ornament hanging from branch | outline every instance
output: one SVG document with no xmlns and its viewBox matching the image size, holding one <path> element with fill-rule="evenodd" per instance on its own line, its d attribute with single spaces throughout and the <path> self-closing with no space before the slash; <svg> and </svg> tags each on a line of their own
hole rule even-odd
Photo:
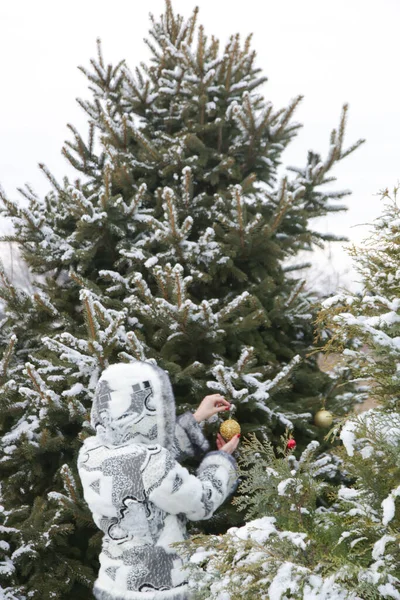
<svg viewBox="0 0 400 600">
<path fill-rule="evenodd" d="M 293 450 L 295 449 L 297 444 L 296 443 L 295 439 L 291 438 L 290 438 L 287 443 L 287 447 L 289 450 Z"/>
<path fill-rule="evenodd" d="M 314 421 L 316 426 L 322 428 L 326 428 L 331 426 L 333 421 L 333 417 L 332 413 L 324 408 L 322 408 L 315 414 Z"/>
</svg>

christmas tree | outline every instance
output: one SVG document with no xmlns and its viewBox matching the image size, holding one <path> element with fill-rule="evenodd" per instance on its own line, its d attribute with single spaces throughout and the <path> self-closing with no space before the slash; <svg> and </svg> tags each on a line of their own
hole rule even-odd
<svg viewBox="0 0 400 600">
<path fill-rule="evenodd" d="M 362 143 L 343 148 L 347 106 L 343 110 L 338 129 L 332 131 L 326 159 L 310 150 L 304 168 L 293 168 L 279 181 L 277 175 L 284 151 L 302 126 L 291 119 L 302 96 L 278 111 L 259 91 L 265 80 L 256 64 L 250 41 L 233 35 L 221 52 L 218 41 L 196 25 L 197 9 L 187 21 L 174 13 L 169 1 L 164 14 L 153 22 L 148 43 L 152 59 L 131 72 L 124 62 L 106 66 L 99 43 L 97 57 L 84 72 L 90 82 L 92 99 L 79 102 L 88 115 L 89 133 L 87 142 L 72 125 L 73 141 L 66 142 L 63 153 L 78 172 L 78 180 L 57 182 L 45 166 L 41 166 L 53 189 L 42 199 L 28 186 L 20 190 L 26 200 L 24 208 L 1 193 L 4 215 L 13 220 L 14 234 L 5 238 L 16 243 L 37 282 L 34 295 L 14 286 L 3 272 L 1 292 L 4 308 L 1 334 L 4 345 L 0 407 L 2 435 L 0 474 L 2 485 L 3 527 L 7 528 L 1 584 L 9 598 L 86 598 L 97 567 L 99 536 L 84 503 L 76 473 L 76 458 L 82 437 L 89 433 L 88 416 L 95 387 L 102 369 L 117 361 L 151 360 L 168 371 L 173 384 L 178 412 L 195 408 L 206 393 L 221 392 L 232 404 L 232 415 L 240 421 L 244 433 L 256 432 L 275 441 L 288 426 L 301 444 L 315 436 L 310 416 L 331 387 L 331 379 L 319 371 L 314 357 L 307 356 L 312 346 L 312 299 L 303 291 L 303 283 L 293 275 L 300 266 L 285 268 L 285 260 L 335 237 L 314 232 L 309 220 L 345 208 L 338 201 L 350 193 L 324 189 L 333 179 L 332 168 Z M 229 523 L 224 512 L 212 527 L 224 530 Z M 218 424 L 206 424 L 213 436 Z"/>
<path fill-rule="evenodd" d="M 241 458 L 242 468 L 247 477 L 235 501 L 243 505 L 250 520 L 244 527 L 230 529 L 225 536 L 200 537 L 191 542 L 193 570 L 193 579 L 200 582 L 200 597 L 211 599 L 223 597 L 227 600 L 239 598 L 278 598 L 332 600 L 367 600 L 400 597 L 400 511 L 398 499 L 400 495 L 400 417 L 398 396 L 400 340 L 399 332 L 400 312 L 399 262 L 400 258 L 400 207 L 396 203 L 396 189 L 392 197 L 385 191 L 385 209 L 382 216 L 375 222 L 373 232 L 360 248 L 353 247 L 351 252 L 364 286 L 360 294 L 341 293 L 324 301 L 318 320 L 320 327 L 331 332 L 325 349 L 341 356 L 342 368 L 348 370 L 355 385 L 353 392 L 355 401 L 368 399 L 375 406 L 359 414 L 353 413 L 335 425 L 330 434 L 334 438 L 339 437 L 343 444 L 329 454 L 317 455 L 318 442 L 312 442 L 297 461 L 284 440 L 280 455 L 276 455 L 271 445 L 252 439 L 246 444 Z M 337 479 L 338 469 L 344 478 L 340 486 L 328 482 Z"/>
</svg>

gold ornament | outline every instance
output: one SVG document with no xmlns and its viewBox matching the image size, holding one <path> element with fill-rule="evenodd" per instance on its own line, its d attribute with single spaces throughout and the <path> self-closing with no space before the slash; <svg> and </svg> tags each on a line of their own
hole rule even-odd
<svg viewBox="0 0 400 600">
<path fill-rule="evenodd" d="M 333 417 L 332 413 L 324 409 L 321 409 L 315 414 L 314 421 L 317 426 L 323 428 L 330 427 L 333 421 Z"/>
<path fill-rule="evenodd" d="M 220 433 L 225 440 L 226 441 L 228 441 L 232 439 L 235 435 L 240 434 L 241 430 L 240 426 L 238 422 L 232 419 L 228 419 L 221 424 L 220 429 Z"/>
</svg>

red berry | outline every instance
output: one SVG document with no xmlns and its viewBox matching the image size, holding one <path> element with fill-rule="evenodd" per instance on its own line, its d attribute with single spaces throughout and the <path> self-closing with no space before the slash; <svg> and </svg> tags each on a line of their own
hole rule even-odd
<svg viewBox="0 0 400 600">
<path fill-rule="evenodd" d="M 290 449 L 294 449 L 296 446 L 296 441 L 293 439 L 289 439 L 287 443 L 287 448 Z"/>
</svg>

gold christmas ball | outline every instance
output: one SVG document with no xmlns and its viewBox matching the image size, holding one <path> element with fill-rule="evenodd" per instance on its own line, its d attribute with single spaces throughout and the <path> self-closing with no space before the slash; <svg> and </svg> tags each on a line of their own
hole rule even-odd
<svg viewBox="0 0 400 600">
<path fill-rule="evenodd" d="M 315 415 L 314 420 L 315 424 L 319 427 L 324 428 L 331 426 L 331 425 L 333 421 L 333 417 L 332 413 L 324 409 L 320 409 Z"/>
<path fill-rule="evenodd" d="M 240 434 L 241 430 L 240 426 L 238 422 L 232 419 L 228 419 L 221 424 L 220 429 L 220 433 L 225 440 L 226 441 L 228 441 L 232 439 L 235 435 Z"/>
</svg>

